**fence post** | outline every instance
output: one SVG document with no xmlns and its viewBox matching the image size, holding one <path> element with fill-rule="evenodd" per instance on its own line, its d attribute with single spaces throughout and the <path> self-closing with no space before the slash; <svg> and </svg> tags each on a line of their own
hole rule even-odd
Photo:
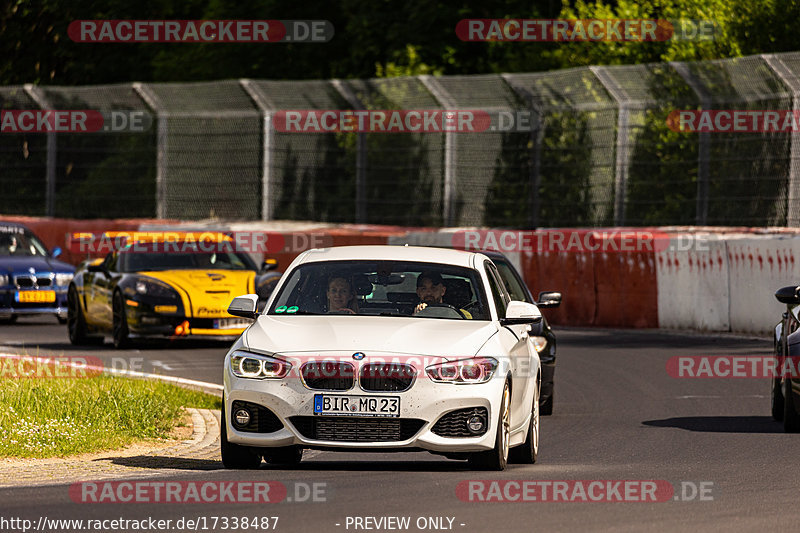
<svg viewBox="0 0 800 533">
<path fill-rule="evenodd" d="M 356 159 L 356 223 L 367 223 L 366 199 L 367 146 L 366 139 L 367 133 L 363 131 L 357 132 Z M 339 93 L 351 106 L 355 110 L 362 110 L 366 108 L 351 89 L 343 80 L 334 79 L 330 81 L 334 87 Z"/>
<path fill-rule="evenodd" d="M 588 67 L 612 97 L 618 105 L 618 115 L 616 145 L 615 172 L 615 190 L 614 223 L 617 227 L 625 224 L 625 198 L 626 194 L 629 160 L 629 136 L 630 122 L 629 117 L 630 111 L 629 107 L 630 99 L 624 89 L 609 74 L 605 68 L 596 66 Z"/>
<path fill-rule="evenodd" d="M 158 97 L 148 85 L 136 81 L 132 86 L 134 90 L 156 115 L 158 123 L 157 128 L 157 149 L 156 172 L 156 217 L 162 219 L 167 217 L 166 192 L 167 154 L 168 130 L 168 113 L 163 110 L 163 106 Z"/>
<path fill-rule="evenodd" d="M 456 170 L 456 154 L 457 150 L 455 132 L 445 131 L 444 177 L 443 212 L 443 226 L 454 226 L 457 181 Z M 428 90 L 444 109 L 456 109 L 455 103 L 448 93 L 434 77 L 427 75 L 419 75 L 418 79 Z"/>
<path fill-rule="evenodd" d="M 696 225 L 707 225 L 709 198 L 710 164 L 710 132 L 698 132 L 698 167 L 696 213 Z M 669 62 L 670 65 L 693 90 L 699 99 L 702 110 L 710 110 L 712 103 L 711 96 L 697 77 L 692 74 L 686 64 L 678 62 Z"/>
<path fill-rule="evenodd" d="M 57 151 L 57 142 L 56 133 L 52 131 L 48 131 L 46 145 L 47 154 L 46 161 L 46 178 L 45 201 L 45 215 L 49 217 L 55 216 L 56 175 Z M 32 84 L 25 84 L 24 89 L 31 99 L 43 110 L 50 110 L 52 108 L 44 92 L 38 87 Z"/>
<path fill-rule="evenodd" d="M 800 198 L 800 138 L 796 132 L 790 136 L 789 185 L 788 183 L 786 225 L 792 227 L 800 226 L 800 206 L 798 202 Z M 770 54 L 762 54 L 761 56 L 765 62 L 780 79 L 785 86 L 791 90 L 792 96 L 792 112 L 796 114 L 800 113 L 800 79 L 791 70 L 778 55 Z"/>
<path fill-rule="evenodd" d="M 273 117 L 275 107 L 264 92 L 254 85 L 251 79 L 240 79 L 239 81 L 242 87 L 263 115 L 262 152 L 262 193 L 261 220 L 265 221 L 273 219 L 272 203 L 270 198 L 272 173 L 274 138 Z"/>
</svg>

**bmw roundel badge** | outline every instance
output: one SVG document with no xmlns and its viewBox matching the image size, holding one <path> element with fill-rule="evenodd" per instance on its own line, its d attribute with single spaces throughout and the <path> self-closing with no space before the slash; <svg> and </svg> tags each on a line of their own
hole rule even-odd
<svg viewBox="0 0 800 533">
<path fill-rule="evenodd" d="M 363 352 L 357 352 L 352 355 L 353 359 L 357 360 L 361 360 L 364 359 L 365 355 Z"/>
</svg>

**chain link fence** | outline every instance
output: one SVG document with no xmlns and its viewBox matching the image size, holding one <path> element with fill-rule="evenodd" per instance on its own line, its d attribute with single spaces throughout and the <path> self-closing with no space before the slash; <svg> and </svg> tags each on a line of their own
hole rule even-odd
<svg viewBox="0 0 800 533">
<path fill-rule="evenodd" d="M 0 110 L 54 110 L 145 111 L 153 118 L 147 130 L 88 133 L 0 133 L 0 213 L 81 218 L 129 217 L 315 220 L 320 222 L 442 226 L 546 227 L 629 225 L 800 225 L 800 137 L 790 132 L 697 133 L 670 129 L 667 119 L 674 110 L 782 110 L 800 112 L 800 52 L 704 62 L 578 68 L 545 73 L 311 81 L 236 80 L 195 83 L 143 83 L 81 87 L 0 86 Z M 493 127 L 481 132 L 284 131 L 274 125 L 286 110 L 468 110 L 489 114 Z M 525 116 L 525 127 L 502 127 L 504 119 Z"/>
</svg>

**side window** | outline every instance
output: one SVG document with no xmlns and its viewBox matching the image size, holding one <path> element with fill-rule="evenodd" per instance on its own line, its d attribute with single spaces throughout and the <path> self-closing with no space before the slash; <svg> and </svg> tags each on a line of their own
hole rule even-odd
<svg viewBox="0 0 800 533">
<path fill-rule="evenodd" d="M 502 282 L 499 281 L 499 276 L 494 265 L 490 262 L 486 261 L 485 266 L 493 298 L 500 318 L 506 317 L 505 316 L 507 305 L 510 299 L 503 286 Z"/>
</svg>

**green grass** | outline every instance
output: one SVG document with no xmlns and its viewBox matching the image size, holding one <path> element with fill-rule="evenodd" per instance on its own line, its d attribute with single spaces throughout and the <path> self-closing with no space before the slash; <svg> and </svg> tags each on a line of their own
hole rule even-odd
<svg viewBox="0 0 800 533">
<path fill-rule="evenodd" d="M 169 438 L 169 433 L 182 417 L 181 407 L 220 409 L 221 400 L 210 395 L 155 381 L 102 376 L 82 379 L 0 379 L 0 457 L 59 457 L 119 448 L 137 441 Z"/>
</svg>

